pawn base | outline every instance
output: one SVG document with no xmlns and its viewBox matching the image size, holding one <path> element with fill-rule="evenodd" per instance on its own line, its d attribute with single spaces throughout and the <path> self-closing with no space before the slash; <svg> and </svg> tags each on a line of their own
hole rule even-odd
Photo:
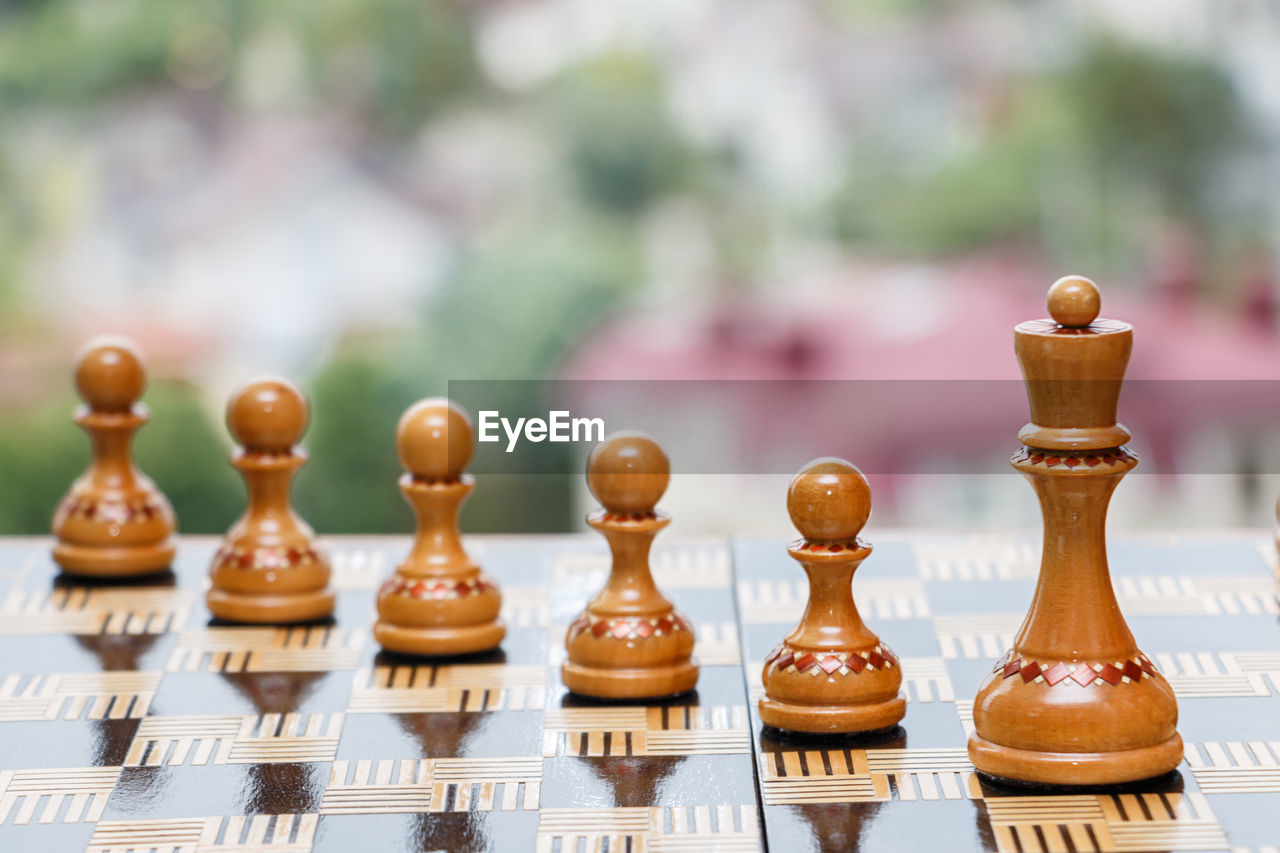
<svg viewBox="0 0 1280 853">
<path fill-rule="evenodd" d="M 690 660 L 682 663 L 640 668 L 601 668 L 566 662 L 562 665 L 562 681 L 572 692 L 585 696 L 604 699 L 649 699 L 675 695 L 691 691 L 697 683 L 699 667 Z"/>
<path fill-rule="evenodd" d="M 332 615 L 336 600 L 335 594 L 330 587 L 315 591 L 291 594 L 255 594 L 235 593 L 215 588 L 208 591 L 206 601 L 209 610 L 215 617 L 232 622 L 259 624 L 273 624 L 306 622 L 321 619 Z"/>
<path fill-rule="evenodd" d="M 476 625 L 448 626 L 429 628 L 398 625 L 381 620 L 375 623 L 373 630 L 375 639 L 386 650 L 411 655 L 434 656 L 459 655 L 486 651 L 496 648 L 505 636 L 505 626 L 501 620 Z"/>
<path fill-rule="evenodd" d="M 802 705 L 785 702 L 765 697 L 759 700 L 758 709 L 761 720 L 765 725 L 788 731 L 818 734 L 847 734 L 885 729 L 896 725 L 905 716 L 906 702 L 902 698 L 896 697 L 880 702 L 855 705 Z"/>
<path fill-rule="evenodd" d="M 1165 742 L 1147 747 L 1109 752 L 1089 753 L 1046 752 L 1013 748 L 990 742 L 976 733 L 970 736 L 968 747 L 969 756 L 976 769 L 987 775 L 1014 782 L 1042 785 L 1081 786 L 1122 784 L 1160 776 L 1174 769 L 1182 761 L 1184 749 L 1181 737 L 1176 733 Z"/>
<path fill-rule="evenodd" d="M 90 546 L 59 542 L 54 546 L 52 555 L 54 560 L 67 574 L 104 578 L 132 577 L 161 572 L 171 567 L 176 551 L 175 544 L 170 537 L 154 545 L 123 546 Z"/>
</svg>

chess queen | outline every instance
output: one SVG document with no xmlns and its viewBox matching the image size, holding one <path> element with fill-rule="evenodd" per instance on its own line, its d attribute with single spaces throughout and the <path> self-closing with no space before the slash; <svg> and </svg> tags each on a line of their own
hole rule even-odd
<svg viewBox="0 0 1280 853">
<path fill-rule="evenodd" d="M 1131 435 L 1116 419 L 1118 397 L 1132 347 L 1132 325 L 1098 318 L 1101 296 L 1090 280 L 1071 276 L 1054 283 L 1047 298 L 1051 319 L 1028 321 L 1015 327 L 1015 349 L 1027 387 L 1032 420 L 1017 435 L 1022 445 L 1010 462 L 1034 487 L 1043 513 L 1043 545 L 1040 570 L 1031 608 L 1009 652 L 995 666 L 976 696 L 973 712 L 975 729 L 968 746 L 974 767 L 988 775 L 1028 783 L 1067 785 L 1097 785 L 1129 782 L 1166 773 L 1182 761 L 1183 743 L 1176 729 L 1177 707 L 1171 686 L 1137 645 L 1122 615 L 1112 587 L 1106 553 L 1105 522 L 1110 497 L 1123 478 L 1139 461 L 1124 445 Z"/>
</svg>

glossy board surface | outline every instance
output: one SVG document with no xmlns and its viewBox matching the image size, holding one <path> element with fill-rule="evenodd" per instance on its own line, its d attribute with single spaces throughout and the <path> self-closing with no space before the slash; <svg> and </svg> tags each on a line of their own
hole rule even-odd
<svg viewBox="0 0 1280 853">
<path fill-rule="evenodd" d="M 212 625 L 201 596 L 217 540 L 182 538 L 174 572 L 140 585 L 57 580 L 48 539 L 0 540 L 0 850 L 188 851 L 473 850 L 913 850 L 1244 850 L 1262 853 L 1280 839 L 1280 632 L 1270 539 L 1262 535 L 1112 536 L 1109 549 L 1120 601 L 1134 633 L 1177 690 L 1188 759 L 1167 778 L 1111 792 L 1004 789 L 976 778 L 965 754 L 971 697 L 1010 641 L 1031 594 L 1039 548 L 1030 538 L 874 533 L 875 549 L 853 582 L 863 619 L 902 657 L 907 714 L 900 728 L 874 740 L 793 738 L 762 729 L 754 710 L 763 658 L 799 617 L 806 585 L 782 540 L 679 540 L 654 546 L 654 573 L 661 587 L 696 626 L 701 673 L 696 693 L 657 703 L 604 703 L 570 697 L 558 681 L 565 628 L 604 580 L 608 552 L 596 536 L 467 538 L 468 551 L 503 585 L 507 637 L 497 653 L 430 663 L 382 653 L 370 635 L 377 587 L 409 548 L 409 538 L 329 538 L 338 608 L 332 623 L 287 629 Z"/>
<path fill-rule="evenodd" d="M 1040 544 L 1028 538 L 879 534 L 871 531 L 876 547 L 854 578 L 854 597 L 864 619 L 900 657 L 908 709 L 900 727 L 876 737 L 822 738 L 791 736 L 762 727 L 752 703 L 752 728 L 767 845 L 772 850 L 803 851 L 1085 851 L 1272 851 L 1280 837 L 1280 683 L 1275 682 L 1280 650 L 1273 544 L 1261 535 L 1112 536 L 1108 545 L 1117 597 L 1132 630 L 1178 693 L 1186 757 L 1175 771 L 1150 781 L 1103 789 L 1053 789 L 992 784 L 976 774 L 966 752 L 974 693 L 1012 642 L 1034 591 Z M 764 657 L 802 613 L 804 585 L 779 542 L 738 541 L 733 548 L 745 662 L 752 698 L 762 695 L 759 672 Z"/>
</svg>

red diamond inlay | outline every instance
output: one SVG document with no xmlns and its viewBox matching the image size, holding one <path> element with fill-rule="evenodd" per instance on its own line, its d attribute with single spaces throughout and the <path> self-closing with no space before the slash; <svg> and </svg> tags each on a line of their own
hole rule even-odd
<svg viewBox="0 0 1280 853">
<path fill-rule="evenodd" d="M 793 663 L 795 658 L 794 654 L 788 650 L 778 658 L 776 662 L 776 665 L 779 670 L 785 669 Z"/>
<path fill-rule="evenodd" d="M 1123 674 L 1131 680 L 1136 681 L 1140 680 L 1143 671 L 1140 665 L 1134 661 L 1130 660 L 1125 662 L 1123 670 Z"/>
<path fill-rule="evenodd" d="M 883 667 L 886 659 L 877 651 L 872 651 L 869 655 L 867 659 L 868 664 L 873 668 Z"/>
<path fill-rule="evenodd" d="M 470 594 L 473 589 L 471 584 L 464 582 L 456 586 L 456 592 L 459 597 L 464 597 Z"/>
<path fill-rule="evenodd" d="M 1070 671 L 1062 662 L 1058 662 L 1043 673 L 1046 682 L 1050 685 L 1055 685 L 1066 678 L 1070 675 Z"/>
<path fill-rule="evenodd" d="M 843 546 L 839 543 L 828 545 L 829 551 L 834 553 L 839 552 L 843 550 Z"/>
<path fill-rule="evenodd" d="M 656 627 L 658 631 L 666 634 L 671 633 L 674 627 L 673 621 L 667 617 L 661 617 L 657 623 Z"/>
<path fill-rule="evenodd" d="M 629 621 L 617 621 L 609 631 L 616 639 L 622 639 L 626 637 L 631 633 L 633 626 Z"/>
<path fill-rule="evenodd" d="M 1072 468 L 1077 467 L 1080 463 L 1080 458 L 1070 457 L 1064 460 L 1067 467 Z"/>
<path fill-rule="evenodd" d="M 642 621 L 635 625 L 634 633 L 640 638 L 647 638 L 654 632 L 654 626 L 647 621 Z"/>
<path fill-rule="evenodd" d="M 1002 677 L 1007 678 L 1020 671 L 1021 667 L 1021 659 L 1015 657 L 1003 666 Z"/>
<path fill-rule="evenodd" d="M 1054 456 L 1050 457 L 1046 457 L 1045 464 L 1050 467 L 1058 465 L 1061 461 L 1060 457 Z"/>
<path fill-rule="evenodd" d="M 1143 659 L 1141 664 L 1143 671 L 1151 675 L 1155 675 L 1158 671 L 1152 662 L 1146 659 Z"/>
<path fill-rule="evenodd" d="M 1095 671 L 1087 664 L 1080 664 L 1071 672 L 1071 678 L 1082 686 L 1087 686 L 1091 684 L 1096 677 Z"/>
<path fill-rule="evenodd" d="M 447 597 L 450 591 L 450 587 L 443 582 L 439 582 L 431 590 L 432 597 L 437 600 L 441 600 Z"/>
<path fill-rule="evenodd" d="M 591 631 L 594 637 L 599 638 L 603 637 L 605 633 L 607 633 L 609 628 L 608 623 L 603 620 L 600 620 L 592 625 Z"/>
<path fill-rule="evenodd" d="M 1090 456 L 1085 459 L 1085 462 L 1088 467 L 1095 467 L 1099 464 L 1100 460 L 1097 456 Z"/>
<path fill-rule="evenodd" d="M 1110 684 L 1114 686 L 1120 682 L 1123 676 L 1123 671 L 1108 663 L 1102 667 L 1102 671 L 1097 674 Z"/>
<path fill-rule="evenodd" d="M 767 663 L 771 662 L 781 655 L 784 646 L 777 646 L 765 657 L 764 662 Z"/>
<path fill-rule="evenodd" d="M 854 673 L 859 673 L 866 668 L 867 664 L 866 660 L 859 655 L 851 655 L 847 660 L 845 665 L 849 667 Z"/>
<path fill-rule="evenodd" d="M 1036 678 L 1041 675 L 1042 670 L 1038 663 L 1034 662 L 1027 663 L 1020 671 L 1020 675 L 1027 684 Z"/>
<path fill-rule="evenodd" d="M 827 674 L 831 674 L 837 670 L 843 665 L 839 658 L 833 655 L 825 658 L 819 663 L 820 668 L 824 670 Z"/>
<path fill-rule="evenodd" d="M 1045 455 L 1041 453 L 1037 453 L 1030 456 L 1030 460 L 1032 464 L 1038 464 L 1044 461 Z"/>
<path fill-rule="evenodd" d="M 795 660 L 794 664 L 797 670 L 803 672 L 807 671 L 815 665 L 817 659 L 811 654 L 807 653 Z"/>
</svg>

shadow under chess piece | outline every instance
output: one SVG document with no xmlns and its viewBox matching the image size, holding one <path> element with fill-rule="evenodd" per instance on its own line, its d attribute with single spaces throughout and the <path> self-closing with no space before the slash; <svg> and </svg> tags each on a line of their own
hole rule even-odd
<svg viewBox="0 0 1280 853">
<path fill-rule="evenodd" d="M 897 657 L 861 620 L 850 589 L 854 572 L 871 553 L 871 546 L 857 537 L 871 513 L 871 493 L 866 480 L 858 468 L 841 459 L 821 459 L 811 462 L 795 476 L 788 489 L 787 505 L 791 520 L 803 537 L 789 545 L 788 554 L 802 565 L 809 579 L 809 598 L 800 624 L 766 657 L 762 677 L 766 696 L 759 701 L 760 718 L 766 725 L 785 730 L 812 733 L 851 733 L 885 729 L 896 725 L 905 715 L 906 702 L 898 696 L 902 677 Z"/>
<path fill-rule="evenodd" d="M 79 355 L 75 372 L 76 387 L 85 404 L 75 409 L 75 421 L 90 437 L 93 455 L 87 471 L 75 481 L 55 512 L 51 529 L 57 540 L 52 557 L 67 573 L 84 576 L 119 578 L 153 573 L 169 568 L 175 555 L 175 517 L 167 498 L 135 466 L 130 448 L 135 432 L 150 419 L 146 407 L 138 402 L 147 380 L 141 355 L 133 343 L 121 337 L 104 337 L 91 340 Z"/>
<path fill-rule="evenodd" d="M 682 693 L 695 688 L 699 668 L 691 659 L 695 639 L 691 625 L 656 588 L 649 567 L 649 552 L 654 536 L 670 523 L 670 517 L 653 509 L 669 483 L 670 461 L 657 443 L 643 434 L 622 432 L 611 436 L 595 448 L 588 459 L 587 485 L 604 507 L 588 515 L 586 523 L 606 536 L 612 554 L 611 571 L 605 587 L 569 627 L 566 638 L 567 660 L 562 666 L 562 680 L 570 690 L 581 695 L 612 699 L 652 698 Z"/>
<path fill-rule="evenodd" d="M 398 456 L 407 472 L 398 484 L 417 517 L 417 531 L 412 551 L 379 590 L 377 605 L 379 617 L 373 628 L 375 638 L 386 650 L 415 655 L 452 655 L 479 652 L 495 648 L 505 636 L 505 627 L 498 617 L 502 599 L 496 583 L 467 555 L 459 536 L 458 513 L 474 487 L 474 478 L 463 471 L 474 453 L 474 432 L 467 414 L 456 404 L 444 398 L 430 398 L 412 405 L 399 420 L 396 438 Z"/>
<path fill-rule="evenodd" d="M 232 465 L 240 471 L 247 485 L 248 503 L 245 513 L 229 530 L 211 566 L 211 587 L 206 596 L 207 607 L 217 618 L 244 623 L 286 623 L 316 620 L 332 614 L 336 596 L 329 586 L 330 568 L 326 558 L 316 546 L 314 532 L 292 509 L 290 494 L 292 479 L 307 458 L 305 451 L 295 446 L 307 426 L 308 407 L 300 391 L 286 379 L 264 378 L 247 384 L 232 396 L 227 408 L 227 426 L 241 447 L 232 454 Z"/>
<path fill-rule="evenodd" d="M 1032 419 L 1017 435 L 1023 445 L 1010 462 L 1035 488 L 1043 515 L 1043 546 L 1039 576 L 1030 611 L 1006 656 L 998 663 L 977 694 L 968 754 L 977 769 L 992 776 L 1028 783 L 1076 786 L 1123 783 L 1160 775 L 1176 768 L 1183 756 L 1183 743 L 1176 730 L 1177 704 L 1170 685 L 1137 646 L 1115 599 L 1107 561 L 1105 531 L 1107 507 L 1114 489 L 1139 460 L 1123 445 L 1131 436 L 1116 420 L 1118 397 L 1132 347 L 1132 325 L 1112 320 L 1096 320 L 1101 302 L 1096 286 L 1086 278 L 1067 277 L 1054 284 L 1047 299 L 1052 319 L 1025 322 L 1015 327 L 1015 349 L 1027 387 Z"/>
</svg>

